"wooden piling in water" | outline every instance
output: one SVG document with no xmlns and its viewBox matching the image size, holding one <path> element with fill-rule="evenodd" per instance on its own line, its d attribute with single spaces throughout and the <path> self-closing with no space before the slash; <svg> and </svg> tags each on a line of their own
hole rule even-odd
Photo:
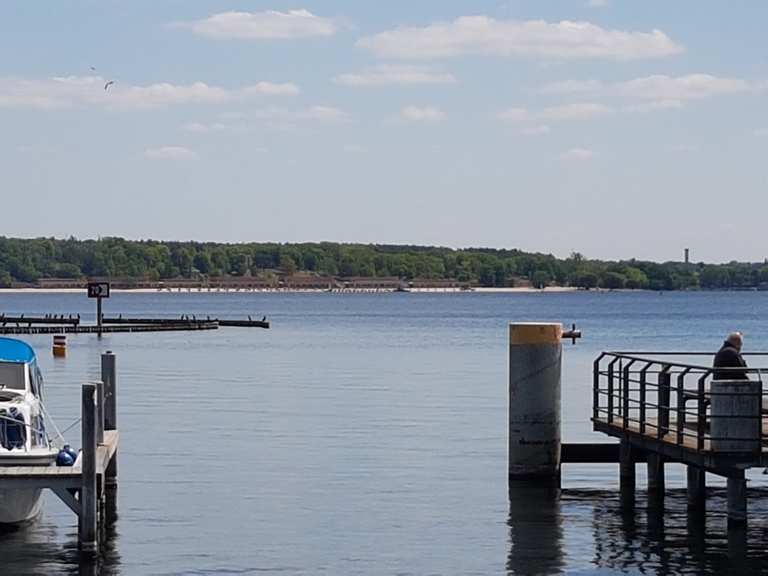
<svg viewBox="0 0 768 576">
<path fill-rule="evenodd" d="M 663 508 L 665 491 L 665 473 L 664 460 L 662 455 L 656 452 L 649 452 L 647 455 L 648 481 L 648 503 L 649 507 L 654 507 Z"/>
<path fill-rule="evenodd" d="M 98 552 L 97 510 L 96 451 L 97 447 L 96 436 L 96 386 L 92 382 L 82 385 L 82 477 L 80 490 L 79 539 L 79 545 L 82 552 L 87 553 L 94 553 Z"/>
<path fill-rule="evenodd" d="M 747 521 L 747 499 L 746 482 L 744 470 L 738 470 L 732 472 L 727 479 L 727 498 L 728 524 L 729 528 L 735 526 L 745 525 Z"/>
<path fill-rule="evenodd" d="M 117 390 L 116 357 L 110 350 L 101 355 L 101 377 L 104 384 L 104 430 L 117 430 Z M 116 487 L 117 483 L 117 451 L 116 451 L 107 468 L 105 475 L 105 483 L 108 488 Z"/>
<path fill-rule="evenodd" d="M 623 440 L 620 444 L 619 454 L 620 480 L 620 503 L 622 508 L 631 509 L 635 507 L 636 480 L 635 459 L 633 446 L 627 440 Z"/>
<path fill-rule="evenodd" d="M 706 485 L 705 476 L 706 474 L 704 469 L 693 465 L 687 465 L 687 503 L 690 511 L 701 512 L 705 511 L 706 499 Z"/>
</svg>

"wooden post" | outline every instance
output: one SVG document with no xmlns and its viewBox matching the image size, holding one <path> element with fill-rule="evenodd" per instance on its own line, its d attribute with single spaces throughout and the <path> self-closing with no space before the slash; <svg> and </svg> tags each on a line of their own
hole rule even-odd
<svg viewBox="0 0 768 576">
<path fill-rule="evenodd" d="M 632 445 L 626 440 L 622 440 L 620 444 L 620 451 L 619 455 L 620 465 L 620 503 L 622 508 L 631 509 L 635 507 L 635 497 L 636 481 L 634 455 Z"/>
<path fill-rule="evenodd" d="M 705 476 L 705 470 L 696 466 L 687 465 L 687 500 L 689 511 L 703 512 L 705 508 L 706 489 Z"/>
<path fill-rule="evenodd" d="M 102 312 L 102 297 L 98 295 L 97 300 L 97 319 L 98 335 L 101 336 L 102 330 L 102 321 L 103 317 Z"/>
<path fill-rule="evenodd" d="M 104 384 L 104 426 L 105 430 L 117 430 L 117 388 L 116 365 L 116 357 L 110 350 L 101 355 L 101 377 Z M 106 485 L 108 488 L 117 486 L 117 453 L 116 451 L 107 468 L 105 475 Z"/>
<path fill-rule="evenodd" d="M 97 529 L 97 501 L 96 468 L 96 386 L 92 383 L 82 385 L 82 485 L 80 494 L 79 543 L 81 551 L 85 553 L 94 553 L 98 552 Z"/>
<path fill-rule="evenodd" d="M 94 383 L 96 387 L 96 440 L 97 444 L 104 444 L 104 385 L 102 381 L 96 381 Z"/>
<path fill-rule="evenodd" d="M 747 519 L 747 502 L 746 481 L 743 469 L 732 472 L 727 479 L 727 493 L 728 525 L 729 527 L 746 525 Z"/>
<path fill-rule="evenodd" d="M 650 507 L 658 507 L 663 508 L 665 485 L 664 462 L 663 458 L 659 453 L 649 452 L 647 456 L 648 478 L 648 502 Z"/>
</svg>

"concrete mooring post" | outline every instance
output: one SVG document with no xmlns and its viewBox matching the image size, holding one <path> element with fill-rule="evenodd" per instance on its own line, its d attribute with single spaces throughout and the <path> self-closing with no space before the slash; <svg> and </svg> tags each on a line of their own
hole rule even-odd
<svg viewBox="0 0 768 576">
<path fill-rule="evenodd" d="M 535 478 L 559 480 L 561 453 L 561 407 L 562 325 L 558 323 L 511 323 L 509 330 L 509 449 L 508 475 L 510 479 Z"/>
</svg>

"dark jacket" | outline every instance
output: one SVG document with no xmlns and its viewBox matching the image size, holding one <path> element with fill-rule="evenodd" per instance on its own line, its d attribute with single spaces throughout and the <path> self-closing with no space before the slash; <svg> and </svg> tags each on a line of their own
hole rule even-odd
<svg viewBox="0 0 768 576">
<path fill-rule="evenodd" d="M 715 370 L 713 380 L 734 380 L 749 379 L 746 370 L 736 370 L 736 368 L 746 368 L 747 364 L 740 353 L 737 348 L 726 340 L 715 356 L 713 365 L 715 369 L 720 368 L 727 368 L 731 370 Z"/>
</svg>

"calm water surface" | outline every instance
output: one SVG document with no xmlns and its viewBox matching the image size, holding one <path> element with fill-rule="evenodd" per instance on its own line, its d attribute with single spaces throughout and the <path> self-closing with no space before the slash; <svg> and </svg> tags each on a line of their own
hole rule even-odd
<svg viewBox="0 0 768 576">
<path fill-rule="evenodd" d="M 161 315 L 270 316 L 273 330 L 226 329 L 210 332 L 68 337 L 68 358 L 52 359 L 50 335 L 27 338 L 38 351 L 47 383 L 47 404 L 62 428 L 79 417 L 79 384 L 99 376 L 100 353 L 110 348 L 118 355 L 120 447 L 119 517 L 98 567 L 78 563 L 75 517 L 54 496 L 47 496 L 45 513 L 35 525 L 0 536 L 2 574 L 332 574 L 420 575 L 602 573 L 760 573 L 768 563 L 768 476 L 751 473 L 750 522 L 746 539 L 726 538 L 723 484 L 713 477 L 706 521 L 686 516 L 683 469 L 668 467 L 668 509 L 663 516 L 645 509 L 640 478 L 638 511 L 630 517 L 619 513 L 616 466 L 566 466 L 559 500 L 545 490 L 519 486 L 508 493 L 506 473 L 507 322 L 528 320 L 576 322 L 586 335 L 581 343 L 566 348 L 564 360 L 564 440 L 571 441 L 608 440 L 590 431 L 591 362 L 602 349 L 715 350 L 728 330 L 743 329 L 749 350 L 768 350 L 768 293 L 655 294 L 386 294 L 114 294 L 104 309 L 110 313 Z M 0 313 L 77 313 L 92 321 L 93 302 L 80 295 L 0 294 Z M 79 446 L 78 428 L 66 435 Z"/>
</svg>

